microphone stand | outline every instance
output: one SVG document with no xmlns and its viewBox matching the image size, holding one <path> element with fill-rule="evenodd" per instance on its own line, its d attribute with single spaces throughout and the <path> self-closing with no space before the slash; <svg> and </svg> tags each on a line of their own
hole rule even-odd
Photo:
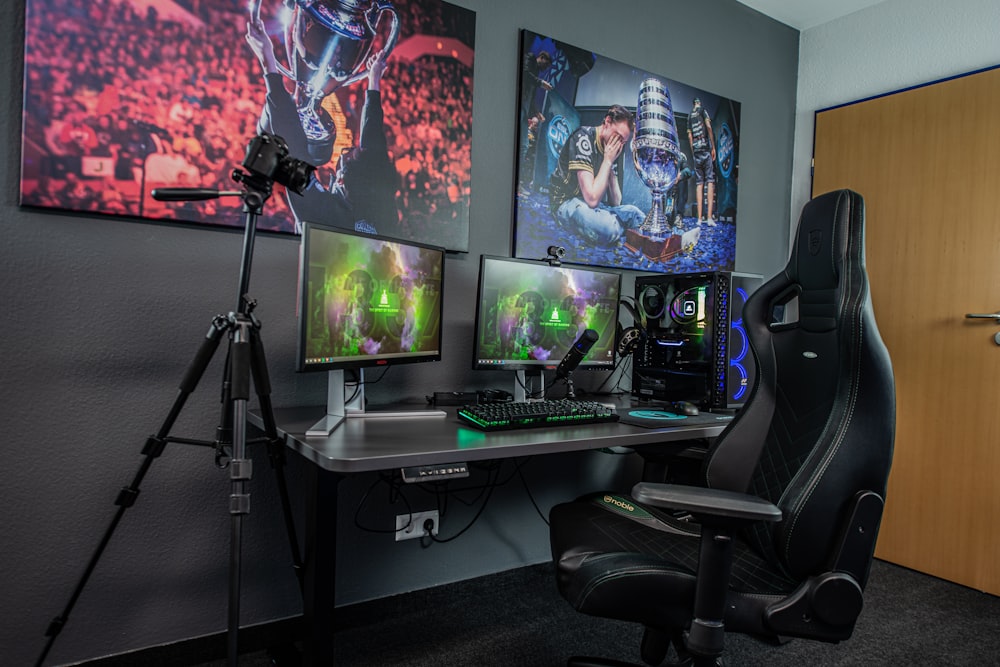
<svg viewBox="0 0 1000 667">
<path fill-rule="evenodd" d="M 566 393 L 566 397 L 570 399 L 575 399 L 576 397 L 573 380 L 572 379 L 572 372 L 568 372 L 565 377 L 565 381 L 567 386 Z"/>
<path fill-rule="evenodd" d="M 564 379 L 567 385 L 567 398 L 572 399 L 576 398 L 572 377 L 572 373 L 597 341 L 599 337 L 596 331 L 592 329 L 585 329 L 573 343 L 560 362 L 556 369 L 556 380 Z"/>
<path fill-rule="evenodd" d="M 257 219 L 272 191 L 273 181 L 266 177 L 235 170 L 231 176 L 245 187 L 241 191 L 177 188 L 156 189 L 152 193 L 153 198 L 162 201 L 204 200 L 224 196 L 239 196 L 243 199 L 244 234 L 236 308 L 226 316 L 217 314 L 181 382 L 178 395 L 156 434 L 148 438 L 142 451 L 144 458 L 130 485 L 122 488 L 115 501 L 118 508 L 62 613 L 52 620 L 45 633 L 48 640 L 36 663 L 40 667 L 58 636 L 125 512 L 137 500 L 140 485 L 155 459 L 161 455 L 168 443 L 215 447 L 216 463 L 230 469 L 231 490 L 229 509 L 231 515 L 227 644 L 229 667 L 238 666 L 242 529 L 243 518 L 251 509 L 246 486 L 252 475 L 252 459 L 245 458 L 247 443 L 266 442 L 271 465 L 276 471 L 282 507 L 296 575 L 302 588 L 302 565 L 284 473 L 284 448 L 278 435 L 270 397 L 270 384 L 259 331 L 262 324 L 252 313 L 257 303 L 249 297 L 248 290 Z M 223 334 L 229 334 L 229 347 L 223 380 L 222 417 L 215 442 L 170 436 L 170 432 L 190 395 L 195 389 L 219 345 Z M 258 397 L 265 436 L 249 441 L 246 436 L 246 419 L 251 377 Z M 226 463 L 225 448 L 231 449 Z"/>
</svg>

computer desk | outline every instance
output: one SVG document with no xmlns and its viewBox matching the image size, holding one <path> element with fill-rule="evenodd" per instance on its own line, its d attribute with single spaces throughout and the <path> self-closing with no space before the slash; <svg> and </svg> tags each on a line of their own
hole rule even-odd
<svg viewBox="0 0 1000 667">
<path fill-rule="evenodd" d="M 327 437 L 307 437 L 304 433 L 326 413 L 323 407 L 275 408 L 274 417 L 279 435 L 287 446 L 313 464 L 308 467 L 302 582 L 303 589 L 304 645 L 303 665 L 333 665 L 336 576 L 337 494 L 339 482 L 345 475 L 420 466 L 490 460 L 615 447 L 635 447 L 714 437 L 721 433 L 727 422 L 705 425 L 646 428 L 618 423 L 608 423 L 484 432 L 460 422 L 453 408 L 445 408 L 446 417 L 387 418 L 383 419 L 362 418 L 346 420 Z M 260 429 L 263 423 L 257 411 L 249 411 L 249 422 Z"/>
</svg>

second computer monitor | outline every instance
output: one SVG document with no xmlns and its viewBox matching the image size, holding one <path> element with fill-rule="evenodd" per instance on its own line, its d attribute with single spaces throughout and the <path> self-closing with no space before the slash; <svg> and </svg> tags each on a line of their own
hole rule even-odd
<svg viewBox="0 0 1000 667">
<path fill-rule="evenodd" d="M 553 266 L 545 262 L 484 255 L 481 260 L 474 339 L 474 368 L 501 370 L 539 370 L 556 367 L 582 332 L 588 329 L 596 331 L 599 337 L 578 368 L 610 370 L 614 368 L 621 274 L 615 271 L 581 267 Z"/>
</svg>

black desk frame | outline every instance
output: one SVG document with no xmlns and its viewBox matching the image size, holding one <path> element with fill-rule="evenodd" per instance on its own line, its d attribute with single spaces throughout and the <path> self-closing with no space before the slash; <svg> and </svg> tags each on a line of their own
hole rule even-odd
<svg viewBox="0 0 1000 667">
<path fill-rule="evenodd" d="M 333 665 L 335 614 L 338 485 L 345 475 L 414 466 L 490 460 L 615 447 L 631 447 L 716 437 L 729 421 L 722 420 L 716 425 L 679 426 L 651 429 L 616 423 L 519 430 L 485 433 L 460 423 L 451 407 L 445 417 L 395 418 L 378 419 L 364 418 L 346 420 L 329 437 L 306 437 L 305 432 L 325 413 L 322 407 L 274 409 L 278 432 L 286 445 L 311 462 L 308 481 L 303 572 L 304 665 Z M 261 427 L 259 412 L 251 411 L 248 419 L 256 426 Z"/>
</svg>

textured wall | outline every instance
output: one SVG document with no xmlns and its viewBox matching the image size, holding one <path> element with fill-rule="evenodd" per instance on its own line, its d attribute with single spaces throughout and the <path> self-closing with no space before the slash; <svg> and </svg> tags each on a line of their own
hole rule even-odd
<svg viewBox="0 0 1000 667">
<path fill-rule="evenodd" d="M 138 470 L 144 439 L 158 428 L 177 393 L 177 385 L 215 315 L 234 308 L 242 238 L 241 233 L 18 208 L 22 2 L 0 2 L 0 21 L 10 36 L 0 44 L 0 122 L 3 244 L 0 248 L 0 298 L 5 314 L 0 334 L 4 362 L 0 385 L 0 455 L 6 479 L 0 488 L 5 540 L 0 555 L 0 642 L 4 664 L 29 664 L 41 651 L 46 624 L 61 611 L 115 510 L 114 498 Z M 624 0 L 611 4 L 595 0 L 460 0 L 477 13 L 471 253 L 448 256 L 444 361 L 395 369 L 369 393 L 373 402 L 422 396 L 433 391 L 511 385 L 504 374 L 470 371 L 472 319 L 479 253 L 505 253 L 510 248 L 519 28 L 529 28 L 743 102 L 738 269 L 771 275 L 786 259 L 798 34 L 730 0 Z M 146 476 L 139 500 L 122 522 L 49 658 L 57 665 L 226 630 L 229 529 L 227 473 L 216 469 L 209 449 L 171 445 Z M 375 476 L 361 476 L 341 484 L 341 604 L 547 560 L 547 531 L 515 479 L 496 493 L 477 526 L 455 542 L 425 549 L 355 528 L 355 508 Z M 323 402 L 325 377 L 293 374 L 296 239 L 259 235 L 249 292 L 258 300 L 276 407 Z M 263 452 L 251 449 L 256 464 L 244 541 L 243 621 L 248 624 L 294 615 L 301 611 L 271 472 Z M 622 458 L 593 453 L 540 458 L 526 464 L 526 475 L 542 508 L 587 489 L 623 482 Z M 185 409 L 173 434 L 211 439 L 219 419 L 220 353 Z M 396 512 L 381 486 L 362 508 L 361 523 L 385 525 Z M 295 500 L 302 501 L 303 462 L 293 458 L 287 467 Z M 457 530 L 473 512 L 456 501 L 442 531 Z M 413 491 L 414 509 L 428 509 L 433 500 Z"/>
<path fill-rule="evenodd" d="M 888 0 L 877 5 L 805 31 L 801 34 L 791 211 L 798 212 L 809 198 L 811 186 L 810 165 L 812 153 L 815 112 L 821 109 L 1000 64 L 1000 39 L 996 36 L 1000 25 L 1000 4 L 994 0 L 954 0 L 950 2 L 931 0 Z"/>
</svg>

